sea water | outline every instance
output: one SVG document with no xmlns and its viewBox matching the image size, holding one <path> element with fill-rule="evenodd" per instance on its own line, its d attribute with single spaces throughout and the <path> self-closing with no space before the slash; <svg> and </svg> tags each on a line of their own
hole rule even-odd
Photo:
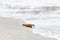
<svg viewBox="0 0 60 40">
<path fill-rule="evenodd" d="M 17 4 L 17 7 L 14 3 L 13 5 L 11 4 L 12 5 L 5 3 L 7 2 L 3 3 L 3 0 L 0 4 L 1 4 L 0 7 L 0 17 L 5 17 L 14 18 L 15 19 L 22 20 L 26 23 L 30 23 L 35 25 L 32 29 L 31 31 L 34 33 L 39 34 L 46 37 L 50 37 L 57 38 L 59 40 L 60 40 L 60 6 L 44 6 L 40 7 L 42 6 L 35 7 L 31 6 L 33 7 L 29 6 L 25 6 L 24 7 L 22 6 L 18 6 Z"/>
</svg>

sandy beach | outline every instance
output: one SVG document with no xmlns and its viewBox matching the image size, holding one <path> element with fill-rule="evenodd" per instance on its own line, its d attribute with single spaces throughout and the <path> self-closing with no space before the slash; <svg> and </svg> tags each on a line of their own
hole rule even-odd
<svg viewBox="0 0 60 40">
<path fill-rule="evenodd" d="M 29 28 L 26 28 L 22 26 L 19 26 L 19 23 L 17 22 L 18 20 L 10 18 L 4 18 L 0 17 L 0 40 L 55 40 L 57 39 L 44 37 L 43 36 L 36 34 L 32 33 Z M 23 23 L 23 22 L 22 21 L 22 23 Z"/>
</svg>

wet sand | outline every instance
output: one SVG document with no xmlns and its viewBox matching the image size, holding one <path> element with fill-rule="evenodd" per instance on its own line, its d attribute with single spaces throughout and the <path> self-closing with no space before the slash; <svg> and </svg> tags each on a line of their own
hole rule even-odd
<svg viewBox="0 0 60 40">
<path fill-rule="evenodd" d="M 42 35 L 32 33 L 29 28 L 28 28 L 18 25 L 25 22 L 20 21 L 22 22 L 18 23 L 18 20 L 10 18 L 4 18 L 0 17 L 0 40 L 57 40 L 53 38 L 49 38 L 41 36 Z"/>
</svg>

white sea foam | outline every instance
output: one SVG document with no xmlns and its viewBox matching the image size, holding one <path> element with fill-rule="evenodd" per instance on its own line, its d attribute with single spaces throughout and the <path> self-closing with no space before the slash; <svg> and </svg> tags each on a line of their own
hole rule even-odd
<svg viewBox="0 0 60 40">
<path fill-rule="evenodd" d="M 60 39 L 60 16 L 59 12 L 60 14 L 59 10 L 57 11 L 48 13 L 44 13 L 40 14 L 42 13 L 38 14 L 38 16 L 35 16 L 31 18 L 30 19 L 29 21 L 28 19 L 24 21 L 27 23 L 30 23 L 35 24 L 35 27 L 33 27 L 32 32 L 38 34 L 42 35 L 46 37 L 50 37 L 57 38 L 59 40 L 60 40 L 59 37 Z"/>
</svg>

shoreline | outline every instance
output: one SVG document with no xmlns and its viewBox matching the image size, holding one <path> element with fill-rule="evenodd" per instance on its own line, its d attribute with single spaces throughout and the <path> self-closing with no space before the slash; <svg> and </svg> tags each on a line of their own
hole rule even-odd
<svg viewBox="0 0 60 40">
<path fill-rule="evenodd" d="M 43 37 L 43 36 L 33 33 L 30 31 L 31 29 L 22 26 L 24 26 L 18 25 L 22 23 L 25 23 L 23 21 L 19 22 L 19 21 L 11 18 L 3 18 L 3 17 L 0 17 L 0 40 L 57 40 L 53 38 L 49 38 L 49 37 Z M 18 21 L 18 22 L 17 22 Z M 18 22 L 19 22 L 19 23 Z"/>
</svg>

